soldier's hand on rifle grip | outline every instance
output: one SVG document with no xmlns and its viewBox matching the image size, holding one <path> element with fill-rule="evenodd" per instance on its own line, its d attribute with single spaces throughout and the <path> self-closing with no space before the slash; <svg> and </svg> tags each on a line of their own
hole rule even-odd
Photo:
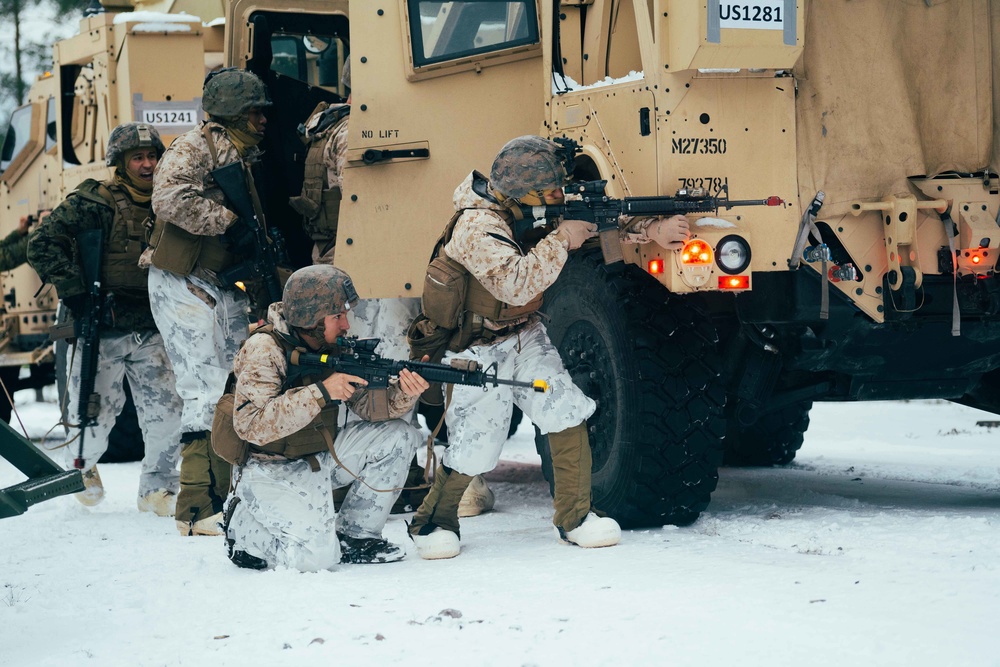
<svg viewBox="0 0 1000 667">
<path fill-rule="evenodd" d="M 660 218 L 650 224 L 646 232 L 647 237 L 665 249 L 670 250 L 681 249 L 690 236 L 690 224 L 684 215 L 676 215 L 669 218 Z"/>
<path fill-rule="evenodd" d="M 431 385 L 420 375 L 407 369 L 402 369 L 399 375 L 399 383 L 400 387 L 405 394 L 410 397 L 417 397 L 423 394 Z M 426 363 L 430 359 L 429 355 L 424 355 L 421 361 Z"/>
<path fill-rule="evenodd" d="M 230 227 L 224 232 L 223 237 L 229 250 L 239 255 L 251 256 L 255 254 L 256 248 L 256 240 L 252 231 L 241 219 L 236 219 Z"/>
<path fill-rule="evenodd" d="M 353 375 L 342 373 L 334 373 L 322 382 L 332 400 L 345 401 L 350 399 L 358 388 L 366 386 L 368 383 L 362 378 Z"/>
<path fill-rule="evenodd" d="M 575 250 L 582 246 L 585 241 L 596 236 L 597 230 L 597 226 L 593 223 L 577 220 L 563 220 L 559 225 L 555 233 L 556 237 L 567 242 L 569 250 Z"/>
</svg>

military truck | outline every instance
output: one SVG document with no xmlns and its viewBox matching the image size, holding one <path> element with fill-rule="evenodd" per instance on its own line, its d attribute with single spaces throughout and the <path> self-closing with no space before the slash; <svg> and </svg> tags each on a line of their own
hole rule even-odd
<svg viewBox="0 0 1000 667">
<path fill-rule="evenodd" d="M 582 146 L 572 177 L 578 182 L 605 181 L 609 197 L 719 197 L 719 210 L 692 216 L 692 237 L 683 250 L 668 252 L 655 244 L 623 246 L 624 262 L 605 264 L 597 246 L 578 251 L 545 297 L 549 332 L 578 383 L 600 406 L 589 423 L 594 455 L 594 503 L 628 526 L 691 523 L 708 505 L 720 465 L 777 465 L 791 463 L 802 443 L 813 401 L 941 398 L 1000 413 L 1000 285 L 994 272 L 1000 247 L 997 165 L 1000 153 L 1000 3 L 970 0 L 870 4 L 837 0 L 561 0 L 427 1 L 235 0 L 227 8 L 226 61 L 261 74 L 275 99 L 265 143 L 273 219 L 294 217 L 283 202 L 301 188 L 303 150 L 294 129 L 319 101 L 337 99 L 330 54 L 350 54 L 354 89 L 336 257 L 366 297 L 419 296 L 432 245 L 452 212 L 451 192 L 472 168 L 487 172 L 496 150 L 512 137 L 525 134 L 572 138 Z M 725 199 L 782 198 L 780 207 L 725 208 Z M 548 475 L 546 439 L 536 441 Z"/>
<path fill-rule="evenodd" d="M 308 253 L 286 199 L 300 190 L 303 153 L 295 128 L 320 101 L 339 101 L 346 91 L 336 86 L 345 55 L 353 56 L 354 101 L 337 257 L 369 297 L 418 296 L 431 245 L 451 213 L 450 192 L 473 167 L 486 171 L 496 150 L 510 137 L 528 133 L 571 138 L 583 145 L 573 176 L 578 182 L 604 181 L 611 197 L 721 195 L 723 207 L 696 220 L 690 245 L 672 253 L 652 244 L 623 248 L 625 262 L 605 265 L 596 246 L 577 253 L 546 297 L 550 333 L 578 382 L 600 405 L 591 422 L 596 504 L 629 526 L 692 522 L 707 505 L 721 464 L 790 463 L 801 444 L 812 402 L 937 397 L 1000 412 L 996 274 L 1000 86 L 996 35 L 1000 12 L 995 2 L 927 0 L 923 3 L 637 0 L 398 2 L 235 0 L 226 7 L 225 61 L 260 73 L 274 98 L 266 143 L 266 206 L 301 264 Z M 56 52 L 58 66 L 16 116 L 0 182 L 1 233 L 22 214 L 54 203 L 85 176 L 105 174 L 99 151 L 112 124 L 140 117 L 156 122 L 167 139 L 183 129 L 196 102 L 208 53 L 218 54 L 219 29 L 191 23 L 188 31 L 202 40 L 181 40 L 160 21 L 106 16 L 85 20 L 81 34 Z M 8 299 L 18 327 L 11 340 L 31 351 L 47 308 L 24 298 L 37 284 Z M 726 209 L 725 198 L 754 199 L 771 195 L 784 199 L 785 207 Z"/>
</svg>

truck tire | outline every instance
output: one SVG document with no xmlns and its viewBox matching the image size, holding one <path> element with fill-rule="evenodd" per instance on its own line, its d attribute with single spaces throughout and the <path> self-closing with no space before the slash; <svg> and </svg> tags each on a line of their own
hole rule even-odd
<svg viewBox="0 0 1000 667">
<path fill-rule="evenodd" d="M 793 461 L 804 440 L 804 434 L 809 424 L 809 412 L 812 406 L 812 401 L 806 401 L 760 415 L 753 424 L 742 426 L 735 417 L 729 419 L 724 465 L 738 467 L 787 465 Z"/>
<path fill-rule="evenodd" d="M 555 284 L 546 293 L 544 310 L 550 318 L 547 331 L 577 385 L 599 405 L 588 423 L 593 459 L 593 505 L 628 527 L 692 523 L 707 506 L 718 481 L 718 470 L 723 458 L 723 438 L 726 431 L 725 394 L 715 328 L 698 307 L 694 296 L 674 296 L 633 266 L 612 272 L 603 263 L 599 251 L 585 251 L 572 256 Z M 547 438 L 536 431 L 536 446 L 543 461 L 543 473 L 552 484 L 552 473 Z"/>
</svg>

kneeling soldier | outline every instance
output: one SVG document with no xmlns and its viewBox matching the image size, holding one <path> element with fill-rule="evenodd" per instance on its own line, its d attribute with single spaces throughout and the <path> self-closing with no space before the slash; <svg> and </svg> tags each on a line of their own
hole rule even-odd
<svg viewBox="0 0 1000 667">
<path fill-rule="evenodd" d="M 317 377 L 301 376 L 291 362 L 295 351 L 328 352 L 348 330 L 347 312 L 359 299 L 347 274 L 331 265 L 316 265 L 297 270 L 284 285 L 283 300 L 270 306 L 267 325 L 250 336 L 236 357 L 233 426 L 237 435 L 250 443 L 250 458 L 237 470 L 235 486 L 227 501 L 226 532 L 232 561 L 241 567 L 261 569 L 282 565 L 307 572 L 330 569 L 339 562 L 358 563 L 392 562 L 404 558 L 404 550 L 382 538 L 382 530 L 405 479 L 409 463 L 422 437 L 403 417 L 428 385 L 420 376 L 404 370 L 387 391 L 388 419 L 375 413 L 376 397 L 363 387 L 366 381 L 354 375 L 335 373 Z M 338 428 L 338 410 L 341 401 L 363 419 Z M 355 481 L 336 516 L 332 491 Z"/>
</svg>

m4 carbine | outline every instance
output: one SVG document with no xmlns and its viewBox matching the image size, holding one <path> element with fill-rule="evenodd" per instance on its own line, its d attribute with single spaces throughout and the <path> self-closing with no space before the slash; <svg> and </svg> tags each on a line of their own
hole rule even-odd
<svg viewBox="0 0 1000 667">
<path fill-rule="evenodd" d="M 100 228 L 80 232 L 77 243 L 83 281 L 88 287 L 86 311 L 75 316 L 76 354 L 80 354 L 81 364 L 78 403 L 78 425 L 80 429 L 79 437 L 78 454 L 74 461 L 74 467 L 81 470 L 87 467 L 83 457 L 86 428 L 95 424 L 100 408 L 100 396 L 94 391 L 98 365 L 100 341 L 100 329 L 104 313 L 105 300 L 101 292 L 101 263 L 104 247 L 104 234 Z"/>
<path fill-rule="evenodd" d="M 358 376 L 368 382 L 366 389 L 373 392 L 373 413 L 379 415 L 388 415 L 385 391 L 388 387 L 390 379 L 397 376 L 404 368 L 418 374 L 430 383 L 456 384 L 483 387 L 506 385 L 511 387 L 526 388 L 541 393 L 548 390 L 547 382 L 538 378 L 530 382 L 498 378 L 496 364 L 484 369 L 475 360 L 455 359 L 449 364 L 440 364 L 422 361 L 388 359 L 377 354 L 375 350 L 380 342 L 378 338 L 339 337 L 337 341 L 338 351 L 330 353 L 302 353 L 294 351 L 288 353 L 289 365 L 297 368 L 297 374 L 306 375 L 326 370 Z"/>
<path fill-rule="evenodd" d="M 532 229 L 543 227 L 559 218 L 588 221 L 596 224 L 605 263 L 609 264 L 623 261 L 619 235 L 619 220 L 620 216 L 645 217 L 667 217 L 697 213 L 715 212 L 722 208 L 729 209 L 739 206 L 777 206 L 783 204 L 783 200 L 776 196 L 754 200 L 729 200 L 727 186 L 723 186 L 724 196 L 720 197 L 708 195 L 700 190 L 681 190 L 674 196 L 627 197 L 622 199 L 614 199 L 605 194 L 606 179 L 569 184 L 563 188 L 566 195 L 580 195 L 580 200 L 571 200 L 561 205 L 533 206 L 518 205 L 524 219 L 515 221 L 515 239 L 520 239 Z"/>
</svg>

